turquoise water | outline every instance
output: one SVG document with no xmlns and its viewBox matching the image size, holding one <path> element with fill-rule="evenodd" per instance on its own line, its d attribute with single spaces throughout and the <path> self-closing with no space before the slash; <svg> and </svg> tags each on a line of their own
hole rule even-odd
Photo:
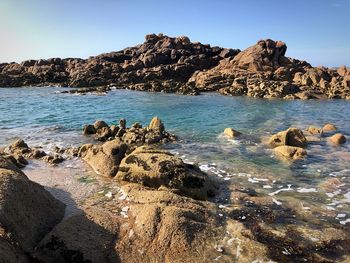
<svg viewBox="0 0 350 263">
<path fill-rule="evenodd" d="M 134 121 L 146 125 L 154 115 L 160 117 L 165 124 L 167 130 L 178 135 L 181 139 L 179 143 L 165 146 L 174 153 L 179 155 L 187 162 L 197 163 L 201 168 L 226 183 L 241 184 L 264 194 L 272 196 L 280 202 L 292 197 L 303 202 L 304 206 L 316 206 L 336 214 L 346 214 L 338 220 L 335 215 L 336 224 L 345 221 L 350 217 L 349 207 L 350 197 L 350 143 L 337 147 L 331 146 L 327 142 L 313 143 L 308 146 L 308 156 L 306 160 L 292 164 L 278 159 L 263 142 L 273 133 L 294 126 L 305 129 L 310 125 L 322 126 L 328 122 L 335 124 L 343 134 L 350 138 L 350 102 L 341 100 L 313 101 L 301 101 L 267 100 L 239 97 L 228 97 L 210 93 L 199 96 L 183 96 L 171 94 L 147 93 L 123 90 L 115 90 L 104 96 L 92 95 L 74 95 L 57 93 L 64 88 L 8 88 L 0 90 L 0 145 L 3 146 L 19 137 L 33 146 L 41 146 L 48 148 L 55 146 L 77 145 L 90 140 L 80 134 L 83 124 L 92 123 L 97 119 L 102 119 L 111 124 L 116 122 L 121 118 L 126 118 L 130 126 Z M 222 134 L 225 127 L 232 127 L 244 134 L 243 138 L 238 141 L 225 139 Z M 331 178 L 337 178 L 340 183 L 336 188 L 328 189 L 321 185 Z M 288 184 L 292 190 L 275 192 L 282 189 L 288 189 Z"/>
</svg>

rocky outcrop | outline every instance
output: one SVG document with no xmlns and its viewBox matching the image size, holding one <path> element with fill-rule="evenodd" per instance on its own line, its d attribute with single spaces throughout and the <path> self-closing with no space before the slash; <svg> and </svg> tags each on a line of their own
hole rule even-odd
<svg viewBox="0 0 350 263">
<path fill-rule="evenodd" d="M 35 86 L 41 86 L 56 85 L 74 87 L 90 87 L 68 91 L 63 93 L 85 94 L 90 93 L 104 94 L 113 87 L 137 90 L 159 92 L 173 92 L 191 95 L 196 95 L 203 91 L 218 91 L 225 95 L 239 96 L 243 95 L 264 98 L 307 99 L 328 98 L 339 98 L 350 99 L 350 70 L 344 66 L 337 69 L 331 69 L 323 67 L 313 67 L 304 61 L 286 57 L 287 46 L 284 42 L 268 39 L 259 41 L 254 45 L 241 52 L 236 49 L 228 49 L 191 42 L 187 36 L 169 37 L 162 34 L 149 34 L 143 44 L 116 52 L 107 53 L 85 59 L 70 58 L 66 59 L 30 60 L 19 63 L 6 63 L 0 64 L 0 87 Z"/>
<path fill-rule="evenodd" d="M 139 90 L 153 91 L 176 92 L 190 94 L 196 94 L 192 87 L 186 85 L 187 81 L 195 71 L 208 69 L 217 65 L 220 60 L 227 57 L 231 57 L 237 54 L 240 50 L 227 49 L 191 42 L 188 37 L 183 36 L 177 37 L 169 37 L 162 34 L 151 34 L 146 36 L 143 44 L 116 52 L 107 53 L 85 59 L 70 58 L 66 59 L 31 60 L 22 62 L 21 64 L 13 63 L 0 64 L 0 87 L 55 85 L 75 87 L 114 86 Z M 103 93 L 109 89 L 103 87 L 97 90 L 78 90 L 72 92 L 81 94 L 92 92 Z"/>
<path fill-rule="evenodd" d="M 5 153 L 10 155 L 10 156 L 19 168 L 22 168 L 28 164 L 28 161 L 25 159 L 37 159 L 45 161 L 50 164 L 53 165 L 59 164 L 65 160 L 62 156 L 57 154 L 51 155 L 46 154 L 40 147 L 36 147 L 32 148 L 27 145 L 22 139 L 18 139 L 13 143 L 5 148 L 0 150 L 1 153 L 1 151 Z"/>
<path fill-rule="evenodd" d="M 218 66 L 206 71 L 197 71 L 191 78 L 188 83 L 200 90 L 216 90 L 225 95 L 240 96 L 244 95 L 253 97 L 266 98 L 305 99 L 330 98 L 350 98 L 349 71 L 346 67 L 342 67 L 337 70 L 321 67 L 315 68 L 306 62 L 286 57 L 285 55 L 287 48 L 286 44 L 280 41 L 275 41 L 268 39 L 259 41 L 254 45 L 241 52 L 234 57 L 223 59 Z"/>
<path fill-rule="evenodd" d="M 145 144 L 164 143 L 174 141 L 176 140 L 176 136 L 167 132 L 163 123 L 158 117 L 154 117 L 148 126 L 143 128 L 141 124 L 135 123 L 129 128 L 126 127 L 126 119 L 121 119 L 118 126 L 114 125 L 109 126 L 108 124 L 103 121 L 98 120 L 92 125 L 85 125 L 83 128 L 83 135 L 94 135 L 96 140 L 103 141 L 112 140 L 116 138 L 129 145 L 135 146 L 139 146 Z"/>
<path fill-rule="evenodd" d="M 16 166 L 9 157 L 0 154 L 0 222 L 1 228 L 5 231 L 9 241 L 14 242 L 22 250 L 26 252 L 32 252 L 34 248 L 37 244 L 56 224 L 60 222 L 64 215 L 65 206 L 53 197 L 41 186 L 29 180 Z M 1 239 L 0 234 L 1 250 L 7 245 Z M 11 250 L 14 252 L 17 250 Z"/>
</svg>

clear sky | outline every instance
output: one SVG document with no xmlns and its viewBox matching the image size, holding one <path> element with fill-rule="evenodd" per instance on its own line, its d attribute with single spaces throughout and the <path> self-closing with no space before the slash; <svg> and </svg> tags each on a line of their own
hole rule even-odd
<svg viewBox="0 0 350 263">
<path fill-rule="evenodd" d="M 261 39 L 270 38 L 286 42 L 288 47 L 287 56 L 306 60 L 315 66 L 319 65 L 334 66 L 345 65 L 350 66 L 350 0 L 218 0 L 156 0 L 18 0 L 0 0 L 0 62 L 20 61 L 32 58 L 69 57 L 86 57 L 104 52 L 115 51 L 144 42 L 144 34 L 161 32 L 169 36 L 186 35 L 192 40 L 219 46 L 244 49 Z"/>
</svg>

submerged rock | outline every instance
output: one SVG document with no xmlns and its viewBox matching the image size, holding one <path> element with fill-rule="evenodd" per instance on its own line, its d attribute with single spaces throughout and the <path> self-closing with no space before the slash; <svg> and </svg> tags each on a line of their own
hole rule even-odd
<svg viewBox="0 0 350 263">
<path fill-rule="evenodd" d="M 280 146 L 273 148 L 274 152 L 281 156 L 292 159 L 296 160 L 301 159 L 303 159 L 307 154 L 306 150 L 300 147 L 289 146 L 283 145 L 285 146 Z"/>
</svg>

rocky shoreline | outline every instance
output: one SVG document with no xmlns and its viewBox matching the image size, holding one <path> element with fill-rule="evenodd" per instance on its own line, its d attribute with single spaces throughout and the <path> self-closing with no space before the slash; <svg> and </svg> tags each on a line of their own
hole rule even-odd
<svg viewBox="0 0 350 263">
<path fill-rule="evenodd" d="M 112 87 L 142 91 L 167 92 L 191 95 L 197 95 L 201 92 L 212 91 L 217 91 L 224 95 L 237 96 L 246 96 L 262 98 L 307 99 L 350 99 L 350 70 L 344 66 L 334 69 L 322 67 L 312 67 L 309 63 L 285 56 L 287 47 L 285 43 L 268 39 L 259 41 L 254 45 L 244 50 L 221 48 L 190 41 L 188 37 L 182 36 L 173 38 L 160 34 L 151 34 L 146 36 L 146 41 L 142 44 L 116 52 L 107 53 L 85 59 L 71 58 L 64 59 L 56 58 L 45 60 L 30 60 L 19 63 L 0 63 L 0 87 L 49 86 L 83 87 L 83 89 L 67 91 L 71 93 L 83 94 L 89 92 L 106 93 Z"/>
<path fill-rule="evenodd" d="M 95 143 L 67 149 L 56 148 L 57 155 L 46 154 L 39 148 L 31 148 L 21 139 L 0 151 L 0 253 L 5 256 L 5 262 L 214 262 L 258 262 L 345 262 L 349 260 L 350 248 L 349 229 L 347 225 L 325 225 L 319 214 L 328 215 L 326 210 L 319 208 L 314 211 L 302 210 L 292 198 L 282 206 L 271 196 L 264 195 L 239 183 L 230 185 L 211 177 L 194 164 L 185 163 L 182 159 L 161 148 L 161 144 L 175 141 L 177 137 L 167 132 L 160 118 L 154 117 L 146 127 L 136 123 L 127 128 L 126 119 L 121 119 L 118 125 L 109 125 L 102 120 L 83 126 L 83 135 L 94 137 Z M 109 190 L 87 197 L 80 208 L 81 212 L 64 218 L 64 204 L 56 199 L 43 187 L 29 180 L 20 169 L 29 163 L 26 159 L 37 159 L 48 162 L 45 156 L 52 156 L 57 159 L 78 158 L 91 167 Z M 328 123 L 322 128 L 310 126 L 306 132 L 293 127 L 273 135 L 266 143 L 285 158 L 292 161 L 305 157 L 307 145 L 323 138 L 335 145 L 346 143 L 346 138 L 338 132 L 335 126 Z M 229 138 L 242 138 L 246 135 L 228 127 L 223 133 Z M 333 182 L 326 182 L 324 187 L 332 187 Z M 49 162 L 54 166 L 59 162 Z"/>
</svg>

